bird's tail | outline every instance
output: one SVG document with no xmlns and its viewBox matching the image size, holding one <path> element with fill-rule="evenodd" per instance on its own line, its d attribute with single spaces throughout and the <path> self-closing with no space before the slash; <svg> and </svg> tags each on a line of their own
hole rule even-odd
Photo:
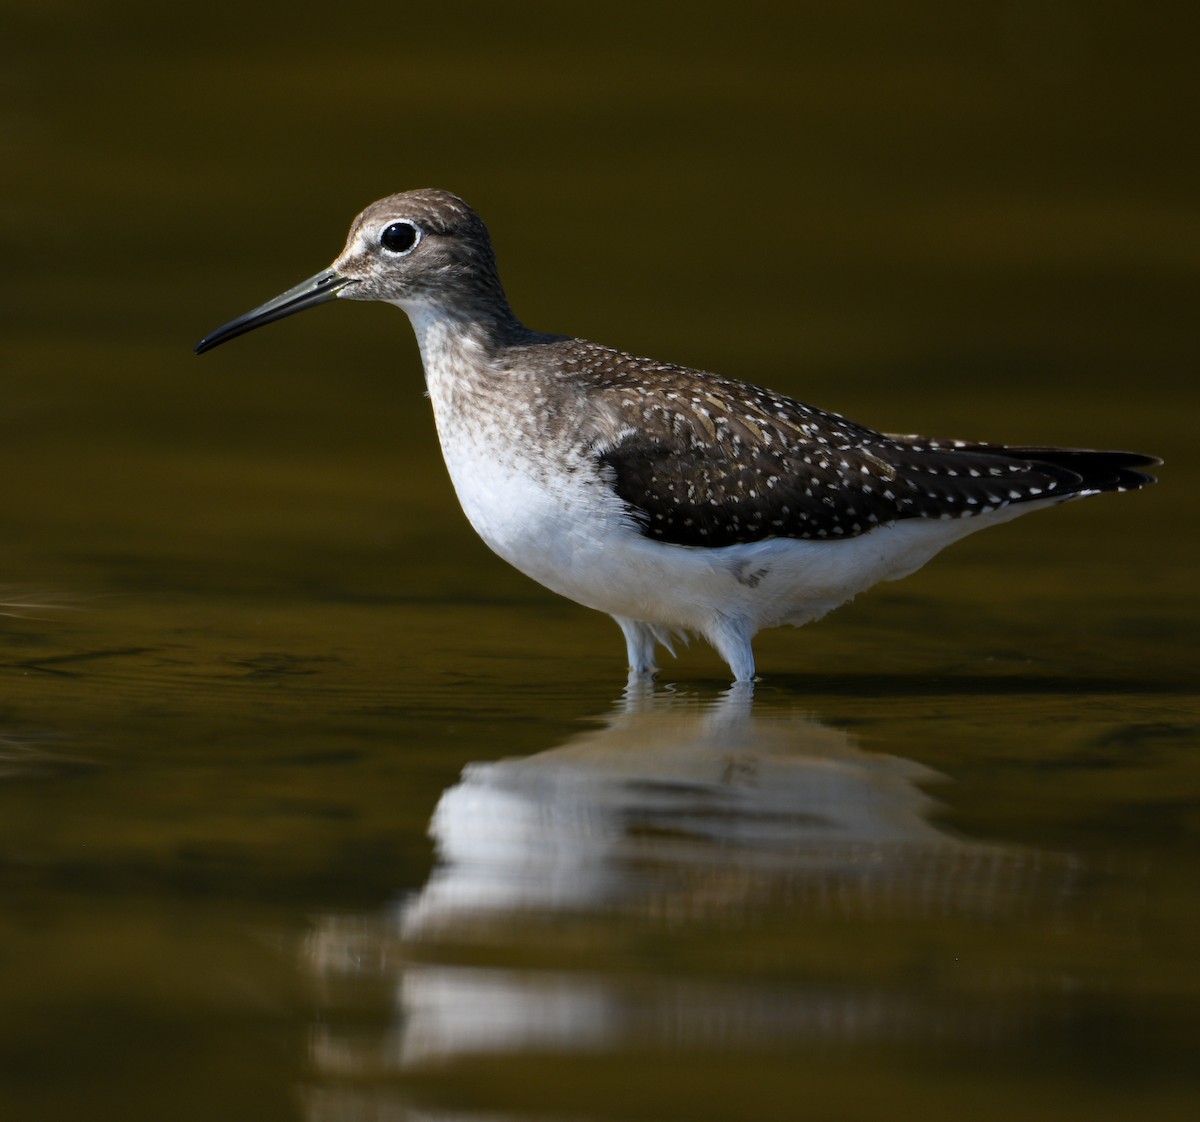
<svg viewBox="0 0 1200 1122">
<path fill-rule="evenodd" d="M 1131 452 L 1006 445 L 1000 448 L 993 446 L 987 449 L 1013 458 L 1049 465 L 1072 472 L 1079 477 L 1079 483 L 1070 489 L 1076 493 L 1090 493 L 1137 490 L 1156 482 L 1156 477 L 1140 469 L 1162 463 L 1158 458 Z"/>
</svg>

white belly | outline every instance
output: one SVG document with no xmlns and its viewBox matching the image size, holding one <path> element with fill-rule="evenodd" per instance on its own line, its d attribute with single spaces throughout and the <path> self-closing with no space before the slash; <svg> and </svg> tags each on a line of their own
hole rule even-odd
<svg viewBox="0 0 1200 1122">
<path fill-rule="evenodd" d="M 463 511 L 487 545 L 514 567 L 550 589 L 581 604 L 620 617 L 708 634 L 721 621 L 733 621 L 751 634 L 765 627 L 813 621 L 880 581 L 898 579 L 916 570 L 943 548 L 977 530 L 1017 516 L 1042 503 L 1003 508 L 989 514 L 951 520 L 909 519 L 842 540 L 774 539 L 713 549 L 665 544 L 641 535 L 613 491 L 583 467 L 569 475 L 551 473 L 523 458 L 501 464 L 491 455 L 484 463 L 471 443 L 458 442 L 443 450 Z"/>
</svg>

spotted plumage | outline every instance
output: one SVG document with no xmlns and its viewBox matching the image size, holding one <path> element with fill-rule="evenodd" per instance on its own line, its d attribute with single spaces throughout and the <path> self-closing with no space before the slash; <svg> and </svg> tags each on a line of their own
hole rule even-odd
<svg viewBox="0 0 1200 1122">
<path fill-rule="evenodd" d="M 489 547 L 552 590 L 613 615 L 625 634 L 632 671 L 652 670 L 655 646 L 689 630 L 705 635 L 741 680 L 754 676 L 751 637 L 762 627 L 813 620 L 876 582 L 905 575 L 965 534 L 1029 510 L 1100 492 L 1138 489 L 1154 479 L 1141 469 L 1158 461 L 1133 453 L 997 445 L 884 434 L 779 394 L 710 373 L 634 356 L 580 340 L 534 332 L 518 321 L 503 294 L 487 229 L 466 203 L 444 191 L 414 191 L 381 200 L 358 216 L 335 266 L 213 333 L 197 347 L 199 352 L 271 320 L 334 298 L 387 300 L 407 311 L 416 332 L 445 460 L 465 513 Z"/>
<path fill-rule="evenodd" d="M 1012 447 L 883 434 L 771 391 L 681 367 L 661 365 L 589 344 L 571 343 L 598 352 L 607 371 L 594 392 L 609 395 L 628 422 L 628 432 L 597 456 L 611 476 L 614 487 L 647 537 L 678 545 L 718 547 L 773 538 L 837 539 L 856 536 L 904 518 L 953 518 L 987 514 L 1017 502 L 1142 487 L 1151 477 L 1135 469 L 1153 461 L 1137 454 Z"/>
</svg>

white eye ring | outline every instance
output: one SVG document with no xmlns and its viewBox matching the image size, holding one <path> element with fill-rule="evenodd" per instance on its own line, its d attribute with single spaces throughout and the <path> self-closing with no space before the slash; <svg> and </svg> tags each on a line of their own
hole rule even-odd
<svg viewBox="0 0 1200 1122">
<path fill-rule="evenodd" d="M 389 253 L 398 256 L 403 256 L 412 252 L 421 241 L 423 234 L 420 228 L 410 221 L 402 220 L 391 223 L 381 232 L 379 240 L 382 247 Z"/>
</svg>

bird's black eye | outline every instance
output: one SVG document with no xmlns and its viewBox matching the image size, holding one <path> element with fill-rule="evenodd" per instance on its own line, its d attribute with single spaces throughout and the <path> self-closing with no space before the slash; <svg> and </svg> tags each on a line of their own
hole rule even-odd
<svg viewBox="0 0 1200 1122">
<path fill-rule="evenodd" d="M 419 236 L 419 232 L 416 226 L 409 222 L 401 221 L 389 225 L 381 234 L 380 241 L 383 247 L 393 253 L 402 254 L 409 252 L 417 243 Z"/>
</svg>

